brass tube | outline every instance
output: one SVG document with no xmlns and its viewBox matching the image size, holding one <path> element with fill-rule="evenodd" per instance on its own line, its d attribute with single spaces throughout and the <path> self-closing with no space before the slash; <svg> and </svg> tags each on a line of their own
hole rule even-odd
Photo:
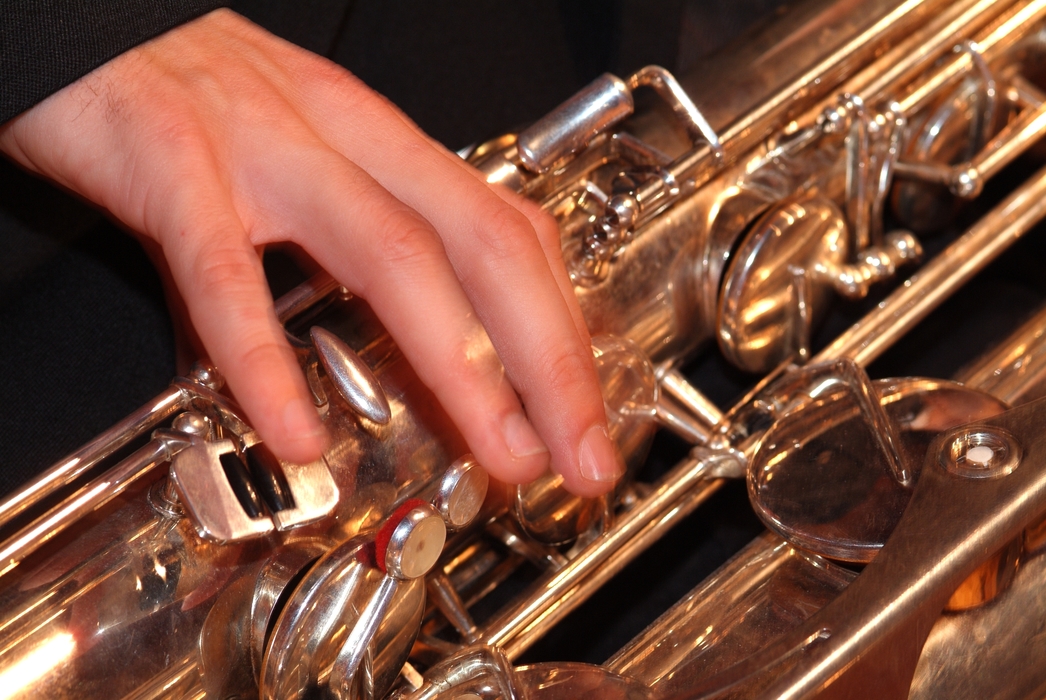
<svg viewBox="0 0 1046 700">
<path fill-rule="evenodd" d="M 967 25 L 1000 3 L 987 0 L 963 0 L 951 6 L 934 0 L 909 0 L 890 7 L 884 7 L 881 14 L 867 26 L 843 37 L 841 44 L 795 76 L 769 91 L 765 99 L 728 125 L 720 125 L 719 137 L 726 158 L 718 159 L 712 149 L 706 146 L 697 147 L 674 162 L 669 169 L 675 182 L 687 182 L 690 189 L 699 187 L 710 179 L 722 166 L 735 161 L 770 135 L 807 110 L 812 100 L 819 100 L 833 93 L 840 83 L 850 76 L 853 67 L 869 61 L 880 51 L 918 28 L 920 23 L 927 22 L 927 27 L 916 32 L 921 36 L 939 29 L 942 19 L 958 14 L 966 19 Z M 640 187 L 635 194 L 641 206 L 641 222 L 658 213 L 660 200 L 666 199 L 663 182 L 653 181 Z M 934 58 L 945 49 L 946 41 L 932 42 L 926 35 L 921 44 L 935 48 Z M 699 93 L 694 100 L 702 107 L 702 99 Z"/>
<path fill-rule="evenodd" d="M 973 38 L 976 48 L 983 58 L 989 62 L 1013 46 L 1024 34 L 1022 30 L 1046 17 L 1046 0 L 1034 0 L 1014 7 Z M 911 114 L 926 106 L 957 80 L 974 69 L 974 62 L 969 52 L 962 52 L 941 68 L 930 73 L 906 95 L 898 101 L 903 114 Z M 878 100 L 883 100 L 895 86 L 884 85 L 873 93 Z M 956 37 L 957 40 L 968 37 L 967 33 Z"/>
<path fill-rule="evenodd" d="M 117 424 L 50 468 L 32 481 L 0 501 L 0 528 L 6 527 L 19 514 L 36 505 L 60 489 L 76 480 L 87 471 L 135 439 L 188 405 L 191 398 L 177 386 L 171 386 L 149 403 L 134 412 Z"/>
<path fill-rule="evenodd" d="M 846 357 L 866 367 L 916 324 L 1029 230 L 1046 214 L 1046 169 L 1045 167 L 979 221 L 965 234 L 915 274 L 863 319 L 859 321 L 818 354 L 811 362 L 820 362 Z"/>
<path fill-rule="evenodd" d="M 660 386 L 670 396 L 688 409 L 694 416 L 698 416 L 708 428 L 715 426 L 722 418 L 722 413 L 719 408 L 700 392 L 697 388 L 690 384 L 682 374 L 676 369 L 670 369 L 659 375 Z"/>
<path fill-rule="evenodd" d="M 335 292 L 340 286 L 338 282 L 326 272 L 320 272 L 311 278 L 280 297 L 275 303 L 275 312 L 281 323 L 285 323 L 300 313 L 316 304 L 319 300 Z"/>
<path fill-rule="evenodd" d="M 971 164 L 978 173 L 981 182 L 992 177 L 1038 141 L 1046 129 L 1046 102 L 1033 108 L 1028 108 L 1021 116 L 994 139 Z"/>
<path fill-rule="evenodd" d="M 701 463 L 692 464 L 688 461 L 678 466 L 640 507 L 626 515 L 608 536 L 583 552 L 565 568 L 539 581 L 528 595 L 500 614 L 481 634 L 480 641 L 501 646 L 511 658 L 516 658 L 550 627 L 587 598 L 610 573 L 609 560 L 620 561 L 622 566 L 641 552 L 638 543 L 618 544 L 617 540 L 643 528 L 638 519 L 645 518 L 652 522 L 673 506 L 662 494 L 673 475 L 689 482 L 695 472 L 705 468 Z M 922 70 L 945 51 L 972 24 L 982 26 L 1006 6 L 981 0 L 958 4 L 943 11 L 902 45 L 909 52 L 914 45 L 923 49 L 890 74 L 895 78 L 906 78 Z M 850 56 L 883 39 L 886 25 L 895 30 L 900 23 L 908 30 L 926 8 L 922 3 L 903 3 L 888 14 L 888 24 L 876 23 L 795 81 L 806 85 L 819 84 L 836 69 L 843 56 Z M 783 93 L 729 127 L 720 137 L 727 152 L 747 149 L 763 133 L 754 127 L 763 119 L 779 118 L 787 112 Z M 1037 206 L 1034 200 L 1046 190 L 1045 170 L 1034 186 L 1026 186 L 1027 195 L 1010 199 L 996 210 L 1000 218 L 1015 217 L 1022 233 L 1046 211 L 1046 204 Z M 710 148 L 700 147 L 673 164 L 672 170 L 677 179 L 694 178 L 699 185 L 714 172 L 714 161 Z M 662 183 L 652 183 L 636 195 L 638 199 L 657 200 Z M 970 232 L 980 239 L 997 221 L 989 216 Z M 818 359 L 837 357 L 826 350 Z M 794 97 L 795 82 L 788 87 Z M 1011 232 L 1014 226 L 1007 226 L 1005 232 Z M 644 215 L 656 210 L 644 209 Z M 708 481 L 718 487 L 719 481 Z"/>
<path fill-rule="evenodd" d="M 38 518 L 0 545 L 0 576 L 9 572 L 40 547 L 81 519 L 120 494 L 132 483 L 153 468 L 167 460 L 169 455 L 168 447 L 162 440 L 153 440 L 98 478 L 85 485 L 62 503 Z"/>
<path fill-rule="evenodd" d="M 4 528 L 18 515 L 40 503 L 55 492 L 79 479 L 84 473 L 141 435 L 155 427 L 179 411 L 188 407 L 196 390 L 188 391 L 181 386 L 173 385 L 151 401 L 70 455 L 55 464 L 30 482 L 0 501 L 0 528 Z M 335 291 L 339 285 L 328 273 L 320 273 L 276 301 L 276 312 L 281 321 L 286 321 Z"/>
<path fill-rule="evenodd" d="M 991 393 L 1012 406 L 1046 395 L 1046 306 L 1014 333 L 1009 340 L 962 370 L 955 376 L 958 381 Z"/>
<path fill-rule="evenodd" d="M 662 534 L 695 509 L 725 483 L 722 479 L 709 479 L 708 472 L 721 460 L 734 458 L 720 453 L 705 453 L 705 458 L 687 458 L 664 476 L 654 491 L 624 515 L 606 535 L 589 545 L 563 568 L 538 580 L 530 590 L 486 625 L 479 635 L 480 642 L 501 647 L 511 659 L 515 659 L 549 629 L 584 601 L 604 582 L 650 546 Z"/>
</svg>

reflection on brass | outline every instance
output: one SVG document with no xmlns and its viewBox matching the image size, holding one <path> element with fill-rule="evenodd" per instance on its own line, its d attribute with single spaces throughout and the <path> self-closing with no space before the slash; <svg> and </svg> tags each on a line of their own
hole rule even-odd
<svg viewBox="0 0 1046 700">
<path fill-rule="evenodd" d="M 1018 569 L 1018 565 L 1023 553 L 1022 540 L 1019 536 L 986 560 L 956 589 L 946 604 L 946 611 L 962 611 L 985 604 L 1007 590 L 1014 579 Z"/>
</svg>

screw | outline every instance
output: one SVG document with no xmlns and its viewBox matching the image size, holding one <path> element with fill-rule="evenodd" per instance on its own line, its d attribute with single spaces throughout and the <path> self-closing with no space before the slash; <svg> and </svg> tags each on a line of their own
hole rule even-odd
<svg viewBox="0 0 1046 700">
<path fill-rule="evenodd" d="M 952 434 L 950 439 L 946 440 L 939 454 L 939 461 L 947 471 L 958 476 L 980 479 L 1000 477 L 1010 473 L 1018 466 L 1021 456 L 1021 449 L 1014 437 L 1002 429 L 994 427 L 990 429 L 984 428 L 963 428 Z"/>
</svg>

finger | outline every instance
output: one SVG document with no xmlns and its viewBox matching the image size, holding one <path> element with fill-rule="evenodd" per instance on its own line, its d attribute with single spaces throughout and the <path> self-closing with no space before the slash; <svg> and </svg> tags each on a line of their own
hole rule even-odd
<svg viewBox="0 0 1046 700">
<path fill-rule="evenodd" d="M 294 463 L 305 463 L 320 458 L 328 439 L 309 395 L 301 371 L 274 312 L 273 304 L 259 258 L 229 200 L 221 195 L 221 184 L 215 181 L 186 187 L 184 179 L 176 193 L 172 192 L 172 206 L 160 224 L 162 240 L 174 279 L 185 301 L 194 326 L 213 361 L 222 371 L 228 384 L 252 424 L 276 456 Z"/>
<path fill-rule="evenodd" d="M 492 190 L 504 201 L 517 209 L 528 218 L 538 237 L 557 283 L 570 311 L 583 342 L 590 342 L 589 330 L 585 321 L 564 261 L 561 235 L 554 218 L 540 207 L 537 203 L 501 186 L 492 186 Z M 451 163 L 455 164 L 482 182 L 486 183 L 485 177 L 462 159 L 422 131 L 413 120 L 398 110 L 394 104 L 388 103 L 390 108 L 398 115 L 403 123 L 414 132 L 416 136 L 446 155 Z"/>
<path fill-rule="evenodd" d="M 562 241 L 559 228 L 552 216 L 543 210 L 537 203 L 501 186 L 492 186 L 491 189 L 504 201 L 518 210 L 526 216 L 534 230 L 549 262 L 549 265 L 573 318 L 580 337 L 586 343 L 590 342 L 590 335 L 563 259 Z M 486 179 L 482 174 L 444 146 L 427 135 L 409 118 L 390 103 L 390 107 L 399 114 L 401 119 L 416 135 L 447 156 L 450 162 L 457 164 L 464 170 L 486 184 Z"/>
<path fill-rule="evenodd" d="M 506 363 L 510 375 L 539 431 L 559 443 L 556 471 L 562 475 L 573 492 L 593 496 L 606 490 L 623 472 L 623 466 L 607 436 L 603 403 L 592 359 L 589 335 L 560 259 L 558 228 L 542 218 L 534 222 L 544 229 L 540 235 L 528 218 L 519 219 L 514 207 L 499 223 L 498 212 L 506 209 L 504 202 L 484 203 L 474 212 L 466 212 L 461 222 L 443 221 L 442 226 L 479 235 L 478 246 L 474 235 L 450 237 L 446 242 L 449 254 L 475 303 L 488 311 L 482 317 Z M 502 230 L 489 233 L 486 221 Z"/>
<path fill-rule="evenodd" d="M 331 151 L 325 156 L 307 164 L 305 172 L 325 172 L 320 182 L 307 177 L 290 177 L 284 189 L 310 219 L 310 235 L 299 241 L 316 260 L 355 292 L 367 299 L 424 383 L 434 392 L 441 404 L 461 430 L 476 458 L 497 478 L 514 484 L 534 479 L 549 467 L 549 451 L 528 421 L 490 341 L 455 276 L 441 242 L 427 221 L 394 197 L 359 168 Z M 331 206 L 331 202 L 352 204 Z"/>
<path fill-rule="evenodd" d="M 354 122 L 369 124 L 373 121 L 385 126 L 397 126 L 404 136 L 413 135 L 405 140 L 412 150 L 426 145 L 445 156 L 445 164 L 455 165 L 464 172 L 486 184 L 480 173 L 426 134 L 393 104 L 368 88 L 345 70 L 329 62 L 317 61 L 316 57 L 293 45 L 281 42 L 286 53 L 285 60 L 266 69 L 259 69 L 266 79 L 278 84 L 284 94 L 298 96 L 285 104 L 296 111 L 308 122 L 317 125 L 316 132 L 334 146 L 344 145 L 344 139 L 326 137 L 332 136 L 327 106 L 334 100 L 334 112 L 344 112 L 343 103 L 353 103 L 352 113 Z M 546 254 L 551 269 L 583 342 L 588 343 L 589 333 L 563 262 L 559 231 L 553 219 L 535 203 L 501 187 L 492 187 L 493 191 L 507 203 L 522 212 L 531 223 Z M 302 76 L 309 76 L 312 80 L 302 80 Z M 319 83 L 318 91 L 313 83 Z"/>
<path fill-rule="evenodd" d="M 538 204 L 500 186 L 494 186 L 493 191 L 504 201 L 517 209 L 526 216 L 536 234 L 552 273 L 566 304 L 583 343 L 590 344 L 590 333 L 564 262 L 561 233 L 555 219 L 541 208 Z"/>
<path fill-rule="evenodd" d="M 430 147 L 380 99 L 362 97 L 362 113 L 388 127 L 380 133 L 362 132 L 350 119 L 329 118 L 318 126 L 324 139 L 332 142 L 399 199 L 422 215 L 439 231 L 454 270 L 496 347 L 512 383 L 522 397 L 529 417 L 551 450 L 553 466 L 576 494 L 593 495 L 607 490 L 624 468 L 607 436 L 604 412 L 588 341 L 583 338 L 547 256 L 527 218 L 441 152 Z M 449 208 L 447 201 L 459 203 Z"/>
</svg>

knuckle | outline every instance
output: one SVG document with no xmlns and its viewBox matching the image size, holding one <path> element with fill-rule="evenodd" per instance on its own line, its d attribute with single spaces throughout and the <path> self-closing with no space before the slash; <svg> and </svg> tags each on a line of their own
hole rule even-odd
<svg viewBox="0 0 1046 700">
<path fill-rule="evenodd" d="M 425 383 L 433 389 L 438 395 L 466 393 L 478 402 L 491 405 L 504 383 L 505 369 L 498 355 L 485 332 L 480 328 L 474 332 L 463 334 L 452 341 L 441 358 L 442 361 L 429 370 L 431 375 L 424 377 Z"/>
<path fill-rule="evenodd" d="M 348 167 L 339 175 L 342 180 L 336 181 L 338 186 L 342 187 L 358 203 L 362 204 L 371 202 L 376 199 L 380 202 L 384 201 L 385 192 L 370 175 L 366 170 L 356 167 Z M 377 207 L 371 206 L 366 209 L 377 209 Z"/>
<path fill-rule="evenodd" d="M 273 372 L 278 371 L 278 366 L 283 364 L 283 357 L 287 350 L 279 343 L 274 340 L 267 338 L 266 339 L 248 340 L 237 346 L 241 348 L 238 357 L 234 359 L 237 365 L 253 373 L 257 370 L 263 372 L 268 376 Z"/>
<path fill-rule="evenodd" d="M 202 131 L 199 122 L 190 115 L 185 115 L 174 111 L 156 120 L 145 136 L 141 151 L 145 153 L 156 152 L 177 156 L 178 160 L 192 159 L 194 154 L 207 153 L 210 149 L 209 141 Z"/>
<path fill-rule="evenodd" d="M 475 243 L 480 246 L 486 254 L 496 260 L 506 260 L 515 256 L 534 236 L 534 232 L 526 217 L 516 209 L 499 201 L 496 206 L 489 207 L 484 211 L 479 212 L 475 220 L 479 223 L 474 228 L 473 235 Z"/>
<path fill-rule="evenodd" d="M 339 103 L 352 105 L 354 113 L 363 116 L 369 92 L 365 85 L 352 73 L 340 66 L 326 62 L 320 62 L 316 69 L 310 71 L 309 76 L 313 85 L 320 93 Z"/>
<path fill-rule="evenodd" d="M 535 207 L 535 212 L 530 218 L 539 241 L 548 256 L 553 259 L 559 259 L 562 255 L 562 242 L 560 229 L 554 217 L 545 211 Z"/>
<path fill-rule="evenodd" d="M 216 299 L 245 300 L 250 298 L 249 282 L 257 276 L 259 263 L 249 254 L 226 247 L 201 251 L 198 255 L 193 278 L 198 286 L 203 297 Z"/>
<path fill-rule="evenodd" d="M 333 65 L 328 68 L 325 92 L 347 104 L 351 104 L 356 123 L 364 124 L 385 124 L 395 108 L 389 100 L 369 87 L 359 77 L 339 66 Z"/>
<path fill-rule="evenodd" d="M 442 247 L 437 237 L 425 221 L 416 215 L 401 210 L 386 213 L 384 219 L 379 226 L 378 243 L 378 254 L 385 265 L 396 267 L 411 266 L 423 264 L 442 252 Z"/>
<path fill-rule="evenodd" d="M 594 370 L 592 359 L 590 353 L 579 348 L 555 348 L 546 353 L 542 363 L 537 366 L 542 368 L 542 378 L 549 394 L 559 397 L 578 397 L 589 386 Z"/>
</svg>

